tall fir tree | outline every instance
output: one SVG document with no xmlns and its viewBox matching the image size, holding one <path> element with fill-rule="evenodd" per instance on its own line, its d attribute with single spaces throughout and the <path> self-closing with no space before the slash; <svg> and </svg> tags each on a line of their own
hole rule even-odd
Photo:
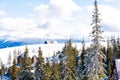
<svg viewBox="0 0 120 80">
<path fill-rule="evenodd" d="M 60 80 L 59 67 L 58 63 L 56 59 L 56 55 L 54 53 L 52 63 L 52 68 L 51 69 L 52 71 L 50 80 Z"/>
<path fill-rule="evenodd" d="M 77 62 L 78 63 L 76 71 L 76 74 L 75 74 L 78 79 L 79 80 L 81 80 L 82 76 L 82 72 L 84 71 L 81 70 L 85 70 L 81 68 L 83 68 L 82 65 L 83 67 L 81 59 L 79 58 Z"/>
<path fill-rule="evenodd" d="M 42 55 L 42 51 L 40 46 L 38 52 L 38 56 L 35 66 L 35 71 L 34 75 L 35 79 L 33 80 L 44 80 L 44 59 Z"/>
<path fill-rule="evenodd" d="M 17 66 L 16 68 L 16 59 L 14 59 L 13 62 L 13 66 L 10 67 L 8 73 L 9 71 L 9 76 L 10 80 L 16 80 L 17 78 L 18 70 L 19 70 Z"/>
<path fill-rule="evenodd" d="M 109 79 L 110 79 L 112 72 L 112 56 L 113 56 L 112 52 L 112 48 L 110 44 L 109 39 L 107 41 L 107 52 L 106 56 L 107 58 L 106 62 L 107 66 L 107 70 L 108 74 L 107 72 L 108 78 Z"/>
<path fill-rule="evenodd" d="M 118 58 L 119 51 L 119 47 L 117 42 L 114 36 L 111 37 L 111 41 L 113 52 L 113 60 L 116 58 Z"/>
<path fill-rule="evenodd" d="M 74 80 L 76 77 L 75 75 L 76 73 L 77 61 L 78 51 L 76 47 L 73 47 L 72 43 L 72 39 L 70 39 L 65 45 L 62 52 L 64 54 L 68 57 L 66 58 L 67 64 L 67 66 L 70 70 L 71 68 L 72 73 L 71 71 L 71 74 Z"/>
<path fill-rule="evenodd" d="M 67 62 L 66 64 L 66 58 L 65 54 L 60 54 L 59 57 L 60 61 L 59 66 L 60 76 L 60 80 L 66 80 L 68 75 L 67 72 L 67 64 L 66 66 Z"/>
<path fill-rule="evenodd" d="M 4 64 L 2 62 L 1 66 L 0 73 L 1 80 L 4 80 L 5 70 Z"/>
<path fill-rule="evenodd" d="M 118 51 L 117 58 L 120 58 L 120 39 L 118 35 L 117 41 L 118 47 Z"/>
<path fill-rule="evenodd" d="M 30 72 L 31 68 L 31 60 L 28 54 L 28 50 L 27 46 L 26 46 L 24 54 L 23 62 L 20 64 L 20 71 L 18 75 L 18 79 L 21 80 L 33 80 L 33 75 L 31 71 Z"/>
<path fill-rule="evenodd" d="M 52 72 L 51 67 L 51 65 L 49 59 L 47 57 L 46 62 L 44 66 L 44 80 L 50 80 Z"/>
<path fill-rule="evenodd" d="M 101 35 L 103 31 L 102 31 L 100 23 L 101 19 L 100 21 L 99 15 L 97 1 L 95 0 L 94 5 L 95 9 L 94 7 L 92 18 L 92 23 L 91 25 L 93 26 L 91 35 L 92 37 L 93 44 L 91 45 L 91 49 L 90 47 L 88 54 L 87 52 L 87 57 L 85 67 L 86 67 L 85 70 L 85 75 L 86 75 L 88 79 L 86 80 L 100 80 L 107 77 L 106 74 L 106 70 L 104 68 L 105 64 L 103 62 L 104 59 L 105 61 L 106 57 L 101 50 L 101 41 L 103 41 L 103 39 Z"/>
<path fill-rule="evenodd" d="M 80 58 L 81 60 L 81 65 L 82 71 L 84 69 L 84 65 L 85 63 L 84 62 L 85 54 L 87 54 L 85 47 L 85 41 L 83 39 L 82 44 L 82 50 Z"/>
<path fill-rule="evenodd" d="M 74 79 L 72 74 L 71 76 L 72 70 L 68 68 L 70 67 L 67 66 L 67 60 L 66 62 L 67 56 L 66 55 L 61 53 L 60 56 L 59 70 L 60 72 L 60 80 L 76 80 L 74 76 Z"/>
<path fill-rule="evenodd" d="M 77 70 L 76 73 L 77 71 L 78 80 L 81 80 L 83 75 L 85 74 L 82 73 L 85 67 L 84 65 L 85 63 L 84 64 L 85 54 L 87 54 L 85 47 L 85 42 L 83 38 L 82 45 L 82 50 L 78 60 Z"/>
</svg>

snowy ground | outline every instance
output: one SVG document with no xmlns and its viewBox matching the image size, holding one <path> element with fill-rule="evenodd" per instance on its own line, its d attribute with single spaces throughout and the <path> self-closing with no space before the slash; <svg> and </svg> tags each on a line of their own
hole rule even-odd
<svg viewBox="0 0 120 80">
<path fill-rule="evenodd" d="M 43 54 L 44 57 L 48 57 L 52 56 L 54 52 L 61 51 L 63 49 L 64 45 L 65 44 L 37 44 L 35 45 L 27 45 L 27 46 L 29 50 L 29 56 L 32 57 L 34 55 L 38 55 L 38 53 L 37 52 L 39 47 L 41 47 Z M 14 50 L 18 51 L 18 50 L 22 52 L 20 53 L 24 53 L 24 52 L 26 46 L 17 46 L 19 47 L 14 47 L 8 48 L 0 49 L 0 57 L 4 64 L 8 63 L 7 62 L 8 56 L 10 52 L 11 54 L 13 59 L 13 52 Z M 76 46 L 79 51 L 81 48 L 81 43 L 73 43 L 73 46 Z"/>
<path fill-rule="evenodd" d="M 3 79 L 1 79 L 1 75 L 0 78 L 0 80 L 9 80 L 10 79 L 6 76 L 3 77 Z"/>
</svg>

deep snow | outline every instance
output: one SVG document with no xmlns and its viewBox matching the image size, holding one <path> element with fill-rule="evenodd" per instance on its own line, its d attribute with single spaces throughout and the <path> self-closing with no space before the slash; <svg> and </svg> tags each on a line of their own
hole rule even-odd
<svg viewBox="0 0 120 80">
<path fill-rule="evenodd" d="M 64 43 L 60 44 L 55 43 L 57 44 L 43 44 L 29 45 L 19 46 L 17 47 L 12 47 L 8 48 L 0 49 L 0 57 L 4 64 L 7 64 L 7 61 L 9 53 L 11 53 L 12 57 L 13 60 L 13 52 L 14 50 L 22 52 L 19 54 L 24 53 L 25 49 L 26 46 L 28 47 L 29 53 L 30 58 L 31 57 L 35 55 L 37 56 L 38 54 L 38 48 L 41 47 L 43 54 L 44 57 L 48 57 L 52 56 L 55 52 L 60 51 L 63 49 L 64 45 Z M 81 43 L 73 43 L 73 46 L 76 46 L 78 50 L 81 50 Z"/>
</svg>

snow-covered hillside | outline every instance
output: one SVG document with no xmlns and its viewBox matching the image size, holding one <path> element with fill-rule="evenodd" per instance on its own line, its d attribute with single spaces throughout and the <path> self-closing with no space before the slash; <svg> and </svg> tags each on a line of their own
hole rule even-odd
<svg viewBox="0 0 120 80">
<path fill-rule="evenodd" d="M 0 37 L 0 48 L 14 47 L 17 46 L 30 45 L 40 44 L 44 44 L 46 40 L 48 43 L 64 43 L 68 41 L 68 39 L 48 39 L 34 38 L 29 38 L 15 39 L 17 40 L 11 39 L 1 39 Z M 79 39 L 73 39 L 71 40 L 75 43 L 81 42 L 81 40 Z"/>
<path fill-rule="evenodd" d="M 53 52 L 61 51 L 63 49 L 64 45 L 64 43 L 60 44 L 41 44 L 31 45 L 27 45 L 29 52 L 29 56 L 31 57 L 35 55 L 39 55 L 38 54 L 37 52 L 39 47 L 41 47 L 43 54 L 44 57 L 49 57 L 53 55 L 55 53 Z M 25 53 L 24 52 L 26 45 L 23 46 L 15 47 L 8 48 L 0 49 L 0 57 L 4 64 L 8 63 L 7 62 L 8 56 L 10 52 L 11 54 L 13 59 L 13 52 L 14 50 L 19 51 L 21 51 L 21 53 Z M 81 48 L 81 43 L 73 43 L 73 46 L 76 46 L 79 51 Z"/>
</svg>

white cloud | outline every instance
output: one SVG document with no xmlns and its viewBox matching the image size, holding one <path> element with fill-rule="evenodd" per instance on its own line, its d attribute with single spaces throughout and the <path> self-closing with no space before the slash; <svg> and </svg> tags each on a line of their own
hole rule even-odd
<svg viewBox="0 0 120 80">
<path fill-rule="evenodd" d="M 46 25 L 48 26 L 47 29 L 49 29 L 48 32 L 52 34 L 55 33 L 55 34 L 59 34 L 60 37 L 62 35 L 64 37 L 71 37 L 69 36 L 75 33 L 73 31 L 71 34 L 70 30 L 73 30 L 73 24 L 70 25 L 70 22 L 68 22 L 76 18 L 76 16 L 75 12 L 79 12 L 83 9 L 81 7 L 76 4 L 73 0 L 64 0 L 64 2 L 60 0 L 52 0 L 48 3 L 50 4 L 41 4 L 35 7 L 34 9 L 38 14 L 39 18 L 38 16 L 38 20 L 39 22 L 41 27 L 46 28 Z M 55 38 L 55 35 L 54 36 Z"/>
<path fill-rule="evenodd" d="M 106 5 L 100 5 L 98 6 L 99 8 L 99 13 L 101 14 L 100 17 L 102 19 L 101 23 L 102 23 L 105 30 L 105 31 L 114 32 L 119 32 L 120 30 L 120 21 L 119 23 L 120 15 L 119 17 L 120 13 L 120 10 L 114 7 Z M 93 7 L 89 6 L 88 8 L 87 6 L 88 11 L 91 11 L 92 12 Z"/>
<path fill-rule="evenodd" d="M 64 0 L 64 2 L 60 0 L 51 0 L 49 4 L 41 4 L 37 6 L 33 9 L 36 9 L 34 10 L 40 13 L 40 15 L 44 16 L 48 16 L 49 17 L 54 15 L 55 16 L 60 16 L 58 17 L 65 16 L 63 17 L 67 16 L 71 16 L 73 13 L 73 12 L 81 10 L 81 9 L 78 5 L 73 2 L 73 0 Z"/>
<path fill-rule="evenodd" d="M 117 30 L 117 32 L 120 31 L 120 21 L 119 23 L 120 15 L 120 10 L 116 8 L 110 6 L 102 5 L 100 7 L 101 10 L 100 10 L 102 14 L 101 16 L 104 24 L 106 25 L 111 29 L 113 29 L 111 30 L 116 32 Z M 108 30 L 109 30 L 109 29 L 108 28 Z"/>
<path fill-rule="evenodd" d="M 34 19 L 20 18 L 12 18 L 8 17 L 0 19 L 0 29 L 1 29 L 0 33 L 0 37 L 6 38 L 3 36 L 7 36 L 7 38 L 11 39 L 9 40 L 13 39 L 12 40 L 14 39 L 15 41 L 15 39 L 24 38 L 39 38 L 43 37 L 46 33 L 46 31 L 38 28 L 37 25 L 38 25 L 37 21 L 33 20 Z"/>
<path fill-rule="evenodd" d="M 23 37 L 31 38 L 35 37 L 36 38 L 43 38 L 47 35 L 48 38 L 70 38 L 70 36 L 74 38 L 78 38 L 79 39 L 84 36 L 88 36 L 90 31 L 88 26 L 87 29 L 86 28 L 87 25 L 82 22 L 87 20 L 83 20 L 85 15 L 80 17 L 80 19 L 79 19 L 78 15 L 79 13 L 76 14 L 75 12 L 81 12 L 82 10 L 82 8 L 77 5 L 77 4 L 72 1 L 74 0 L 64 0 L 64 4 L 61 0 L 51 0 L 49 4 L 41 4 L 35 7 L 34 10 L 35 10 L 37 15 L 33 14 L 29 14 L 29 16 L 35 17 L 39 17 L 36 20 L 24 18 L 12 18 L 8 17 L 0 19 L 1 26 L 0 24 L 1 29 L 5 31 L 9 31 L 9 36 L 14 37 L 11 39 L 18 38 L 25 38 Z M 82 20 L 84 21 L 77 22 L 75 21 L 77 20 Z M 8 35 L 8 33 L 5 34 L 0 36 Z M 74 22 L 71 21 L 73 20 Z M 76 16 L 77 14 L 77 18 Z"/>
<path fill-rule="evenodd" d="M 35 7 L 34 10 L 40 14 L 38 14 L 39 16 L 39 21 L 42 25 L 43 22 L 43 24 L 48 23 L 53 25 L 48 25 L 51 26 L 57 26 L 55 25 L 51 24 L 54 23 L 51 21 L 55 21 L 54 24 L 63 23 L 60 21 L 64 21 L 63 20 L 72 18 L 73 13 L 77 11 L 80 11 L 81 9 L 78 5 L 73 2 L 73 0 L 64 0 L 64 2 L 63 2 L 60 0 L 51 0 L 49 4 L 41 4 Z"/>
<path fill-rule="evenodd" d="M 29 12 L 28 17 L 35 17 L 36 15 L 30 13 Z"/>
<path fill-rule="evenodd" d="M 5 11 L 0 10 L 0 16 L 3 16 L 7 13 Z"/>
<path fill-rule="evenodd" d="M 0 26 L 2 30 L 11 31 L 31 31 L 36 29 L 36 25 L 34 21 L 35 20 L 32 20 L 24 18 L 15 18 L 5 17 L 7 18 L 2 18 L 0 21 L 1 25 L 0 23 Z"/>
<path fill-rule="evenodd" d="M 90 24 L 92 21 L 92 16 L 93 6 L 91 9 L 91 6 L 87 6 L 87 8 L 78 6 L 73 0 L 64 0 L 64 2 L 60 0 L 49 0 L 51 1 L 47 4 L 41 4 L 35 7 L 34 8 L 35 14 L 33 14 L 34 12 L 33 13 L 28 15 L 28 16 L 33 18 L 35 19 L 21 18 L 14 18 L 8 17 L 0 19 L 0 26 L 1 30 L 6 31 L 10 31 L 8 32 L 4 32 L 4 34 L 1 33 L 0 36 L 8 35 L 8 33 L 11 37 L 18 38 L 25 38 L 23 37 L 31 38 L 35 37 L 36 38 L 43 38 L 47 35 L 48 38 L 70 38 L 70 36 L 74 38 L 78 38 L 79 39 L 85 37 L 85 39 L 88 38 L 89 34 L 90 33 L 92 28 L 91 28 Z M 108 35 L 110 31 L 112 34 L 113 32 L 114 31 L 120 31 L 120 25 L 119 21 L 120 17 L 120 10 L 116 8 L 110 6 L 104 5 L 99 5 L 100 13 L 103 15 L 100 15 L 100 16 L 102 20 L 103 27 L 105 27 L 105 31 L 108 31 L 103 35 Z M 32 6 L 34 5 L 30 4 L 31 7 L 34 7 Z"/>
<path fill-rule="evenodd" d="M 60 0 L 51 0 L 50 5 L 51 9 L 55 9 L 53 10 L 59 13 L 64 16 L 70 16 L 74 13 L 73 12 L 81 10 L 81 9 L 78 5 L 73 2 L 73 0 L 64 0 L 64 2 Z"/>
<path fill-rule="evenodd" d="M 104 0 L 107 1 L 115 1 L 113 0 Z"/>
</svg>

